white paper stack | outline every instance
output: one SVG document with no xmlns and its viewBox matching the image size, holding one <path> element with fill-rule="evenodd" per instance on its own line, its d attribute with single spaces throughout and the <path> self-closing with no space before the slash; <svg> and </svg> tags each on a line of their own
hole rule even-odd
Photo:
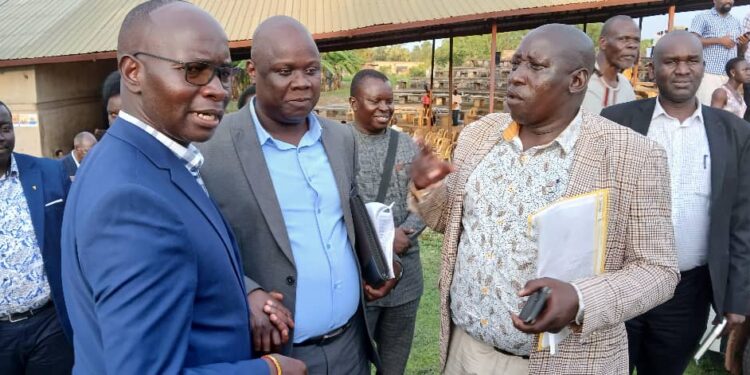
<svg viewBox="0 0 750 375">
<path fill-rule="evenodd" d="M 392 210 L 392 204 L 388 206 L 378 202 L 371 202 L 365 204 L 369 216 L 376 232 L 386 260 L 386 264 L 388 268 L 389 278 L 394 278 L 395 274 L 393 268 L 393 244 L 395 236 L 395 228 Z"/>
<path fill-rule="evenodd" d="M 537 242 L 538 252 L 537 277 L 548 277 L 570 282 L 595 275 L 603 272 L 606 253 L 608 202 L 608 190 L 604 189 L 561 200 L 546 207 L 529 217 L 529 224 L 532 237 Z M 566 328 L 556 334 L 546 333 L 541 335 L 539 342 L 539 349 L 550 347 L 551 354 L 555 354 L 557 345 L 571 332 Z"/>
</svg>

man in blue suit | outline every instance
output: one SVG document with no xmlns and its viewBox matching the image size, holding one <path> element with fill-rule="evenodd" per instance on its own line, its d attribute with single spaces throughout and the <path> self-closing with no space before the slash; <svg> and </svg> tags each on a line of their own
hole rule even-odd
<svg viewBox="0 0 750 375">
<path fill-rule="evenodd" d="M 38 158 L 14 152 L 15 138 L 10 109 L 0 101 L 0 352 L 0 373 L 7 375 L 24 374 L 69 374 L 73 363 L 72 348 L 66 335 L 71 333 L 63 299 L 60 271 L 60 232 L 65 198 L 70 183 L 59 161 Z"/>
<path fill-rule="evenodd" d="M 190 142 L 209 140 L 223 115 L 233 76 L 227 37 L 218 22 L 204 11 L 186 2 L 164 0 L 144 2 L 130 11 L 123 22 L 118 39 L 118 67 L 122 77 L 122 112 L 79 171 L 71 191 L 63 223 L 62 264 L 66 304 L 74 331 L 75 374 L 281 374 L 304 374 L 303 363 L 277 355 L 252 360 L 251 330 L 240 261 L 232 233 L 204 187 L 199 171 L 204 157 Z"/>
</svg>

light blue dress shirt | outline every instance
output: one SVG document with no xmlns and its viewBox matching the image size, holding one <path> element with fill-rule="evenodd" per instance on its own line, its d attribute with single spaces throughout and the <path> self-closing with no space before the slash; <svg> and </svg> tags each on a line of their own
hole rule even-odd
<svg viewBox="0 0 750 375">
<path fill-rule="evenodd" d="M 345 324 L 356 312 L 359 304 L 361 287 L 357 266 L 347 234 L 340 197 L 335 178 L 321 139 L 322 129 L 316 117 L 310 114 L 308 118 L 309 128 L 297 146 L 275 139 L 262 127 L 255 111 L 255 98 L 249 107 L 264 157 L 267 164 L 289 237 L 297 272 L 294 343 L 299 343 L 309 338 L 322 335 Z"/>
</svg>

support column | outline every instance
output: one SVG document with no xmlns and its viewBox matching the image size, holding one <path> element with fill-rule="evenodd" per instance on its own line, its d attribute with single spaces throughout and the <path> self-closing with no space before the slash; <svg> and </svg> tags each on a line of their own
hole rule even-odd
<svg viewBox="0 0 750 375">
<path fill-rule="evenodd" d="M 494 113 L 495 93 L 495 74 L 496 70 L 497 34 L 497 23 L 493 21 L 492 25 L 490 58 L 489 75 L 489 113 Z"/>
</svg>

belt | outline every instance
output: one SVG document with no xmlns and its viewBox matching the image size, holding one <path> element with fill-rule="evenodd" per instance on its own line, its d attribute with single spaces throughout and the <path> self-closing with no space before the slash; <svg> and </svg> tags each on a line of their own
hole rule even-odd
<svg viewBox="0 0 750 375">
<path fill-rule="evenodd" d="M 317 346 L 324 345 L 333 341 L 345 333 L 348 328 L 352 326 L 352 320 L 349 320 L 346 324 L 327 333 L 323 335 L 313 337 L 306 340 L 300 343 L 293 345 L 298 347 L 305 346 L 310 346 L 314 345 Z"/>
<path fill-rule="evenodd" d="M 0 316 L 0 322 L 5 322 L 14 323 L 28 319 L 35 315 L 52 306 L 51 300 L 44 305 L 40 307 L 35 309 L 31 309 L 24 312 L 17 313 L 13 313 L 5 315 Z"/>
<path fill-rule="evenodd" d="M 520 355 L 514 354 L 499 348 L 495 347 L 494 346 L 494 350 L 497 352 L 507 356 L 518 357 L 528 360 L 530 357 L 527 355 Z"/>
</svg>

